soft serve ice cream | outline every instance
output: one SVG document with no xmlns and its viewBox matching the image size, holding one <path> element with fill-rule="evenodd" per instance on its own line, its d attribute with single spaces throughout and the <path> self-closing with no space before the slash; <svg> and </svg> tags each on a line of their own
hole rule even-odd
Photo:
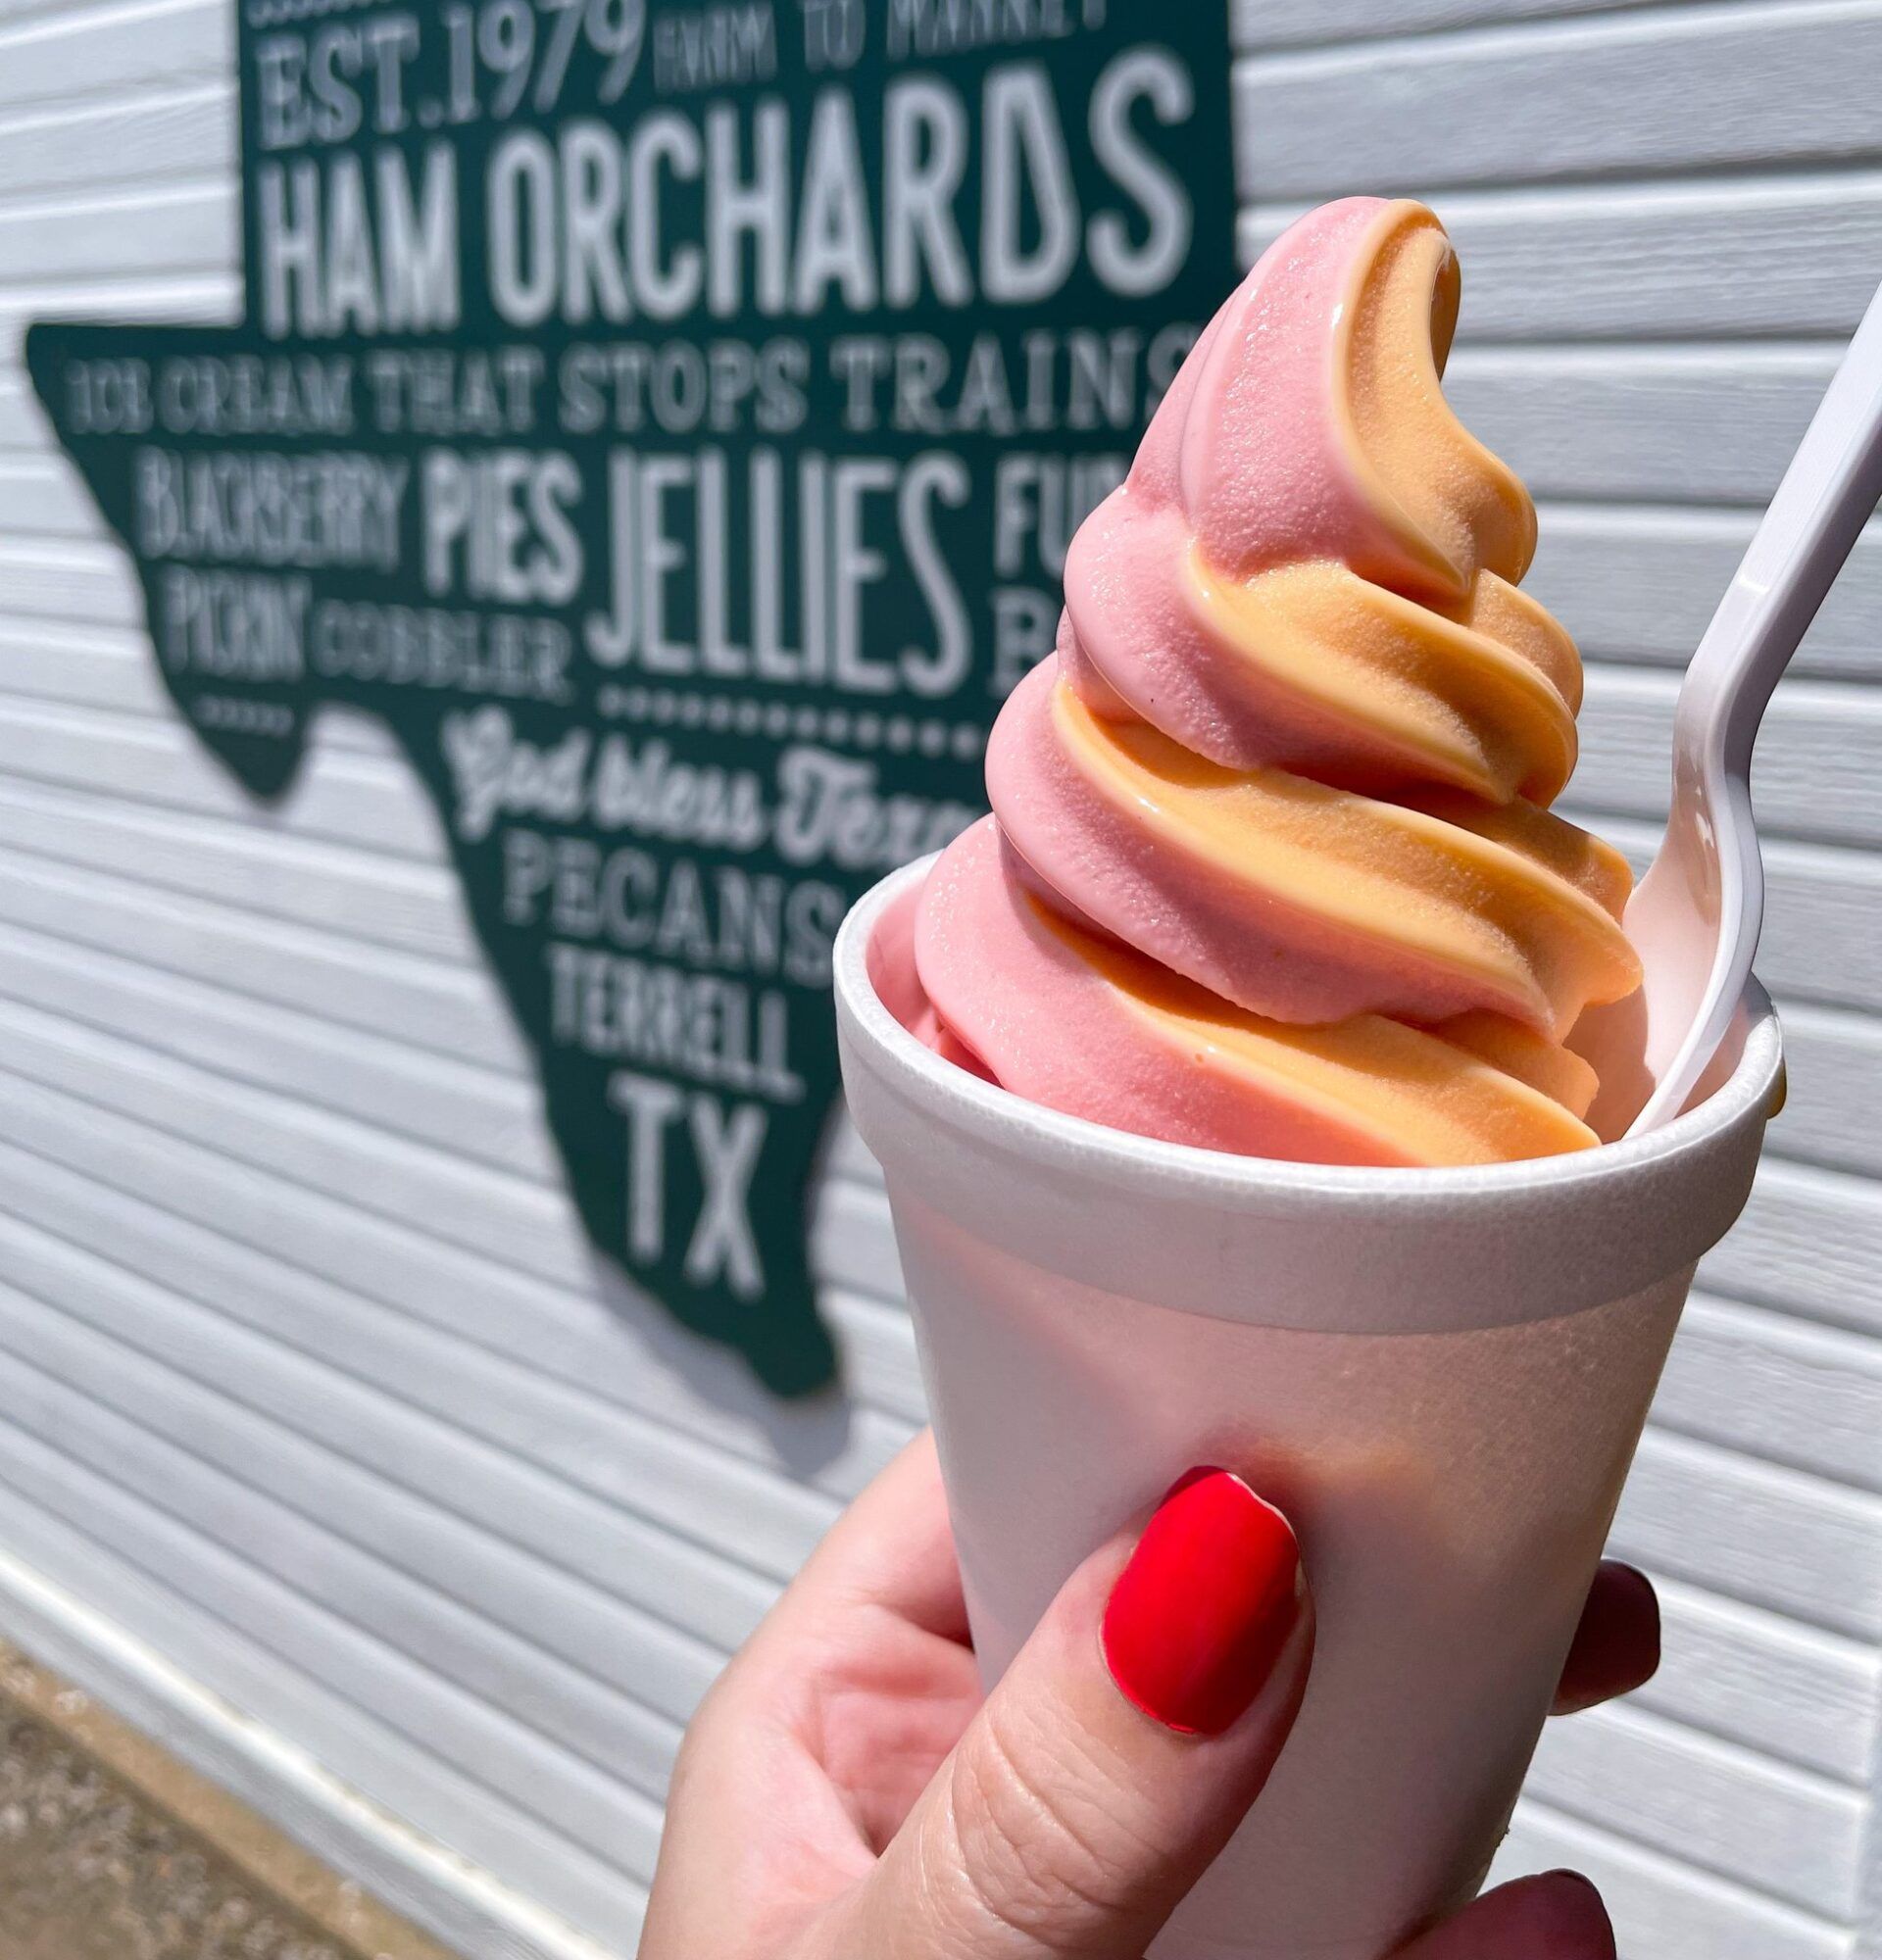
<svg viewBox="0 0 1882 1960">
<path fill-rule="evenodd" d="M 1125 483 L 1084 523 L 1070 551 L 1059 650 L 1016 688 L 994 728 L 986 767 L 992 813 L 943 854 L 919 897 L 915 955 L 937 1047 L 1017 1095 L 1122 1130 L 1243 1153 L 1335 1163 L 1452 1164 L 1537 1156 L 1588 1147 L 1595 1074 L 1564 1042 L 1583 1008 L 1630 994 L 1640 967 L 1617 923 L 1631 881 L 1620 856 L 1549 810 L 1573 769 L 1581 674 L 1573 643 L 1551 615 L 1517 589 L 1535 543 L 1535 512 L 1518 479 L 1455 420 L 1440 387 L 1460 292 L 1456 258 L 1434 215 L 1414 203 L 1351 198 L 1308 215 L 1277 240 L 1207 329 L 1158 411 Z"/>
</svg>

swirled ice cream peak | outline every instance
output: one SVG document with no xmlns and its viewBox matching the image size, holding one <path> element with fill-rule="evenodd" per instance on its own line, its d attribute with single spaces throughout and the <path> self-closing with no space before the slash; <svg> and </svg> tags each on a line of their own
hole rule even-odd
<svg viewBox="0 0 1882 1960">
<path fill-rule="evenodd" d="M 1594 1074 L 1563 1043 L 1583 1007 L 1631 993 L 1640 970 L 1617 923 L 1630 882 L 1619 855 L 1550 812 L 1574 764 L 1580 662 L 1560 624 L 1517 588 L 1535 544 L 1535 511 L 1517 478 L 1456 420 L 1440 385 L 1460 298 L 1457 257 L 1433 214 L 1412 202 L 1351 199 L 1315 210 L 1279 237 L 1204 333 L 1157 413 L 1125 483 L 1085 521 L 1070 550 L 1059 650 L 1017 687 L 995 726 L 986 770 L 993 814 L 947 851 L 923 890 L 916 941 L 919 973 L 944 1050 L 1023 1097 L 1127 1130 L 1249 1153 L 1344 1163 L 1443 1163 L 1539 1155 L 1587 1146 Z"/>
</svg>

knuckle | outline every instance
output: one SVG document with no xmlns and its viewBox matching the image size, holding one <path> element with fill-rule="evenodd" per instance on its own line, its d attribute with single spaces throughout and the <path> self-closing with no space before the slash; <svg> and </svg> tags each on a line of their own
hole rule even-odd
<svg viewBox="0 0 1882 1960">
<path fill-rule="evenodd" d="M 1149 1846 L 1129 1820 L 1128 1793 L 1114 1773 L 1065 1732 L 1057 1734 L 1000 1709 L 997 1699 L 988 1704 L 973 1745 L 957 1754 L 952 1771 L 949 1808 L 959 1860 L 973 1909 L 1052 1951 L 1068 1932 L 1096 1917 L 1125 1914 L 1133 1908 Z"/>
</svg>

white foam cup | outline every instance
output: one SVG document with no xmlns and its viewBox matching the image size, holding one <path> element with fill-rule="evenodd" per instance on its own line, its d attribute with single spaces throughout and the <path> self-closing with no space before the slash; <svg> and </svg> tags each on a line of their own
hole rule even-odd
<svg viewBox="0 0 1882 1960">
<path fill-rule="evenodd" d="M 1023 1102 L 941 1058 L 907 1031 L 917 1004 L 910 941 L 919 864 L 890 877 L 856 906 L 836 945 L 836 998 L 848 1106 L 885 1174 L 981 1668 L 995 1681 L 1070 1572 L 1196 1464 L 1229 1466 L 1285 1510 L 1298 1531 L 1318 1612 L 1317 1651 L 1300 1722 L 1259 1805 L 1152 1947 L 1152 1960 L 1377 1960 L 1410 1933 L 1474 1895 L 1504 1831 L 1551 1700 L 1695 1267 L 1741 1211 L 1782 1076 L 1778 1028 L 1761 991 L 1748 999 L 1728 1075 L 1699 1106 L 1656 1134 L 1564 1156 L 1455 1170 L 1352 1169 L 1245 1158 L 1130 1136 Z"/>
</svg>

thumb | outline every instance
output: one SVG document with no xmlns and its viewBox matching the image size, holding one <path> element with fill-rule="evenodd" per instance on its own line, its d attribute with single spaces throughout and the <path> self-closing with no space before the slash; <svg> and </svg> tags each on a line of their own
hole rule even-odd
<svg viewBox="0 0 1882 1960">
<path fill-rule="evenodd" d="M 1075 1573 L 940 1770 L 867 1880 L 846 1902 L 835 1953 L 888 1960 L 1033 1960 L 1075 1953 L 1083 1960 L 1135 1960 L 1233 1832 L 1262 1788 L 1290 1729 L 1306 1683 L 1313 1621 L 1294 1535 L 1285 1518 L 1225 1470 L 1193 1471 L 1166 1495 L 1133 1549 L 1114 1544 Z"/>
</svg>

